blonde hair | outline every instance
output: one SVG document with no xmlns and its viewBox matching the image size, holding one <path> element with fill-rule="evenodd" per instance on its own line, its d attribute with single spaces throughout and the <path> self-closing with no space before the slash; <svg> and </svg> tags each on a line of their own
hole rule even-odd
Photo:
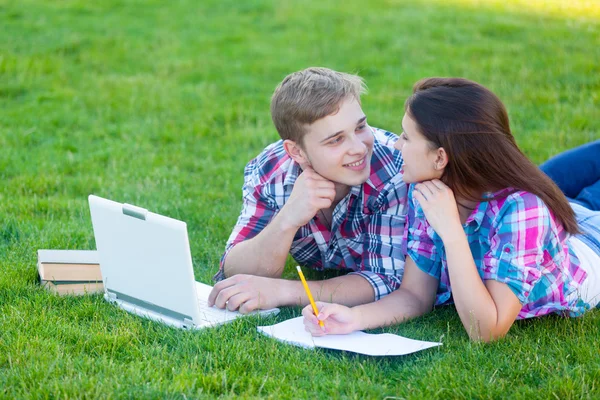
<svg viewBox="0 0 600 400">
<path fill-rule="evenodd" d="M 358 76 L 339 72 L 326 68 L 312 67 L 288 75 L 278 86 L 275 90 L 271 102 L 271 115 L 275 126 L 281 138 L 292 140 L 302 146 L 307 126 L 322 118 L 335 113 L 339 110 L 341 103 L 348 98 L 352 97 L 360 103 L 360 95 L 366 92 L 366 86 L 362 78 Z"/>
</svg>

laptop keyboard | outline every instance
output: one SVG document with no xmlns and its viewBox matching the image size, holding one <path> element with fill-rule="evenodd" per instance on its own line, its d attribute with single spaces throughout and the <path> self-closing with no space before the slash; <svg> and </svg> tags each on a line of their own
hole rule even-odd
<svg viewBox="0 0 600 400">
<path fill-rule="evenodd" d="M 220 309 L 213 307 L 209 307 L 207 301 L 203 299 L 198 299 L 198 302 L 200 311 L 200 315 L 203 320 L 210 322 L 217 322 L 230 320 L 236 318 L 238 313 L 232 313 L 225 309 Z"/>
</svg>

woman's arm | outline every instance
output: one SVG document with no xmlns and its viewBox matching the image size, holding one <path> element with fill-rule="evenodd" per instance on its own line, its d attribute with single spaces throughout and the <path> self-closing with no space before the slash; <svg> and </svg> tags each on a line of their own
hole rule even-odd
<svg viewBox="0 0 600 400">
<path fill-rule="evenodd" d="M 441 236 L 445 246 L 449 274 L 454 302 L 462 323 L 472 340 L 488 342 L 500 338 L 506 334 L 514 322 L 522 306 L 517 297 L 506 284 L 490 280 L 484 282 L 479 275 L 465 234 L 461 226 L 454 233 L 450 232 Z"/>
<path fill-rule="evenodd" d="M 400 323 L 404 321 L 424 314 L 430 311 L 434 304 L 438 283 L 437 279 L 420 270 L 410 257 L 406 258 L 404 274 L 400 288 L 378 301 L 351 308 L 336 304 L 317 302 L 319 312 L 318 319 L 313 313 L 311 306 L 303 308 L 304 323 L 308 331 L 314 336 L 322 336 L 328 334 L 346 334 L 358 330 L 368 329 Z M 324 321 L 324 331 L 318 324 L 318 320 Z"/>
<path fill-rule="evenodd" d="M 490 280 L 483 282 L 479 274 L 465 233 L 462 226 L 454 197 L 451 189 L 438 180 L 434 180 L 416 185 L 414 195 L 419 202 L 429 223 L 443 240 L 445 250 L 454 303 L 464 326 L 470 338 L 474 340 L 487 342 L 501 337 L 505 335 L 514 322 L 522 306 L 517 297 L 506 284 Z"/>
</svg>

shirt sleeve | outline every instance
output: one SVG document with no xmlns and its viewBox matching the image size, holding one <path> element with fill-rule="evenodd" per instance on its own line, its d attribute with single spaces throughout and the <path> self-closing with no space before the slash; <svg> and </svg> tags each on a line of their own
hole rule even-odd
<svg viewBox="0 0 600 400">
<path fill-rule="evenodd" d="M 404 239 L 406 249 L 406 253 L 415 263 L 418 268 L 429 275 L 439 280 L 441 277 L 441 272 L 442 262 L 433 239 L 436 234 L 434 230 L 427 221 L 421 208 L 418 202 L 413 195 L 413 186 L 410 187 L 408 198 L 409 205 L 407 216 L 407 227 Z"/>
<path fill-rule="evenodd" d="M 278 209 L 274 201 L 270 201 L 262 192 L 262 187 L 253 185 L 250 179 L 246 177 L 243 189 L 243 204 L 241 212 L 226 245 L 225 251 L 221 258 L 219 271 L 214 275 L 213 280 L 218 281 L 225 279 L 223 268 L 225 260 L 228 254 L 235 245 L 246 240 L 253 238 L 267 226 L 277 213 Z"/>
<path fill-rule="evenodd" d="M 378 197 L 364 231 L 362 263 L 360 271 L 353 273 L 363 276 L 373 287 L 376 301 L 399 288 L 404 270 L 404 254 L 402 245 L 405 223 L 406 186 L 402 180 L 402 176 L 398 174 L 390 182 Z"/>
<path fill-rule="evenodd" d="M 507 284 L 522 304 L 532 301 L 530 296 L 535 286 L 541 279 L 543 266 L 552 261 L 547 246 L 560 246 L 560 240 L 552 227 L 556 224 L 546 205 L 535 195 L 523 192 L 518 192 L 508 197 L 498 215 L 494 232 L 490 232 L 490 250 L 484 255 L 483 264 L 483 280 L 493 280 Z"/>
</svg>

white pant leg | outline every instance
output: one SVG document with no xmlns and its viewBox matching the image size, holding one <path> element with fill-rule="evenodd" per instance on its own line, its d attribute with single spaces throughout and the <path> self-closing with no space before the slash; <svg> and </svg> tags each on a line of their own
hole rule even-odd
<svg viewBox="0 0 600 400">
<path fill-rule="evenodd" d="M 581 287 L 580 297 L 593 308 L 597 306 L 600 302 L 600 255 L 597 254 L 584 243 L 575 237 L 569 237 L 569 243 L 576 254 L 580 261 L 580 267 L 586 271 L 587 276 Z"/>
</svg>

